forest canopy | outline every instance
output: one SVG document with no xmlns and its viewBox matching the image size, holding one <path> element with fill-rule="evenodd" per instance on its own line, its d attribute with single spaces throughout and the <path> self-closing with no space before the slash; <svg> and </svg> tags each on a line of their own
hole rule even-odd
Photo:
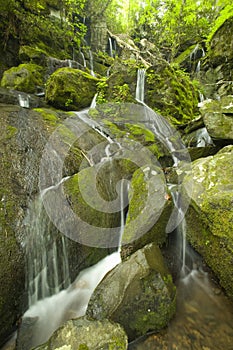
<svg viewBox="0 0 233 350">
<path fill-rule="evenodd" d="M 3 43 L 7 41 L 10 35 L 16 37 L 23 42 L 25 35 L 25 31 L 30 31 L 32 36 L 36 26 L 38 30 L 43 31 L 43 24 L 46 28 L 52 25 L 45 21 L 52 9 L 60 14 L 62 29 L 69 39 L 66 41 L 73 40 L 79 46 L 82 39 L 87 33 L 86 23 L 97 19 L 106 22 L 109 30 L 115 34 L 123 33 L 131 36 L 136 43 L 145 38 L 155 44 L 159 48 L 167 51 L 171 61 L 181 51 L 187 47 L 195 43 L 208 41 L 215 30 L 229 17 L 233 15 L 233 7 L 232 0 L 143 0 L 33 0 L 0 0 L 0 14 L 6 24 L 3 34 Z"/>
</svg>

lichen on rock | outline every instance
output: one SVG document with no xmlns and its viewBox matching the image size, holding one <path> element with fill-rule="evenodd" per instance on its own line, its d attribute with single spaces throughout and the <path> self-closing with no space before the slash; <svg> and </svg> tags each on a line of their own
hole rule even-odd
<svg viewBox="0 0 233 350">
<path fill-rule="evenodd" d="M 203 257 L 206 262 L 211 268 L 219 280 L 220 284 L 226 291 L 229 296 L 233 299 L 233 266 L 232 262 L 233 246 L 233 236 L 232 232 L 233 214 L 233 188 L 232 184 L 233 158 L 233 146 L 229 145 L 220 150 L 216 155 L 199 159 L 193 162 L 192 172 L 188 174 L 184 177 L 184 187 L 188 195 L 191 199 L 191 204 L 186 215 L 187 225 L 187 237 L 193 246 Z M 190 181 L 194 184 L 190 187 Z"/>
</svg>

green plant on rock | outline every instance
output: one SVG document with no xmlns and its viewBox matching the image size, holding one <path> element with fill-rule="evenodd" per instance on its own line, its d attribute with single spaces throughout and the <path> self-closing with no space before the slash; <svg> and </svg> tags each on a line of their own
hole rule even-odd
<svg viewBox="0 0 233 350">
<path fill-rule="evenodd" d="M 97 88 L 97 92 L 98 96 L 97 97 L 97 103 L 99 103 L 99 104 L 107 102 L 106 97 L 105 97 L 108 86 L 107 82 L 107 78 L 103 77 L 105 78 L 103 78 L 96 84 Z"/>
<path fill-rule="evenodd" d="M 127 102 L 131 101 L 132 98 L 131 97 L 130 89 L 128 85 L 129 84 L 122 84 L 124 85 L 119 85 L 114 87 L 113 92 L 113 98 L 115 102 Z"/>
</svg>

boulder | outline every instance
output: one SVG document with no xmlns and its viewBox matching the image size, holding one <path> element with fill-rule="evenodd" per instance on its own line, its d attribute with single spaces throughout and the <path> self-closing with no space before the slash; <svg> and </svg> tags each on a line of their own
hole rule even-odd
<svg viewBox="0 0 233 350">
<path fill-rule="evenodd" d="M 232 119 L 233 111 L 233 95 L 231 95 L 222 97 L 220 100 L 207 100 L 203 102 L 200 111 L 203 117 L 204 122 L 210 136 L 216 142 L 228 142 L 228 143 L 233 141 L 233 117 Z"/>
<path fill-rule="evenodd" d="M 156 111 L 158 111 L 175 125 L 184 124 L 196 117 L 198 113 L 198 92 L 196 86 L 192 82 L 188 75 L 180 70 L 169 65 L 169 63 L 162 61 L 146 70 L 145 99 L 146 104 Z"/>
<path fill-rule="evenodd" d="M 45 96 L 48 103 L 56 108 L 66 110 L 80 110 L 86 108 L 90 106 L 93 98 L 97 90 L 96 86 L 98 79 L 92 76 L 87 73 L 77 69 L 69 68 L 59 68 L 51 75 L 46 84 L 46 94 Z"/>
<path fill-rule="evenodd" d="M 37 350 L 56 350 L 60 349 L 67 350 L 77 349 L 82 350 L 99 350 L 104 349 L 109 350 L 113 349 L 118 350 L 126 350 L 128 342 L 127 337 L 122 327 L 118 324 L 110 321 L 106 319 L 102 320 L 91 320 L 85 317 L 77 319 L 68 321 L 56 331 L 50 339 L 44 344 L 34 349 Z"/>
<path fill-rule="evenodd" d="M 43 78 L 43 69 L 41 66 L 31 63 L 24 63 L 26 64 L 21 64 L 17 67 L 13 67 L 5 71 L 2 78 L 1 82 L 1 86 L 8 89 L 12 89 L 21 91 L 29 93 L 34 93 L 43 87 L 44 83 Z"/>
<path fill-rule="evenodd" d="M 186 215 L 187 227 L 187 235 L 188 239 L 192 245 L 201 255 L 214 272 L 222 286 L 230 297 L 233 297 L 233 266 L 232 262 L 233 246 L 233 235 L 232 231 L 233 215 L 233 187 L 232 183 L 233 161 L 233 146 L 230 145 L 225 147 L 215 155 L 199 159 L 193 162 L 192 172 L 187 173 L 184 179 L 183 185 L 187 194 L 191 199 L 191 203 Z"/>
<path fill-rule="evenodd" d="M 129 242 L 132 251 L 138 249 L 151 242 L 154 242 L 160 246 L 165 243 L 167 238 L 166 227 L 173 207 L 172 202 L 169 198 L 168 191 L 164 174 L 161 168 L 152 165 L 150 166 L 145 166 L 135 171 L 132 178 L 128 194 L 129 198 L 129 206 L 123 235 L 122 242 L 127 247 L 123 247 L 123 253 L 127 248 Z"/>
<path fill-rule="evenodd" d="M 126 260 L 111 271 L 98 286 L 92 296 L 88 306 L 87 315 L 96 320 L 102 320 L 107 318 L 122 325 L 124 328 L 130 340 L 134 339 L 152 330 L 154 331 L 159 330 L 166 326 L 173 315 L 174 315 L 176 302 L 176 289 L 172 282 L 172 278 L 165 267 L 162 255 L 158 247 L 153 244 L 149 244 L 142 249 L 137 251 Z"/>
</svg>

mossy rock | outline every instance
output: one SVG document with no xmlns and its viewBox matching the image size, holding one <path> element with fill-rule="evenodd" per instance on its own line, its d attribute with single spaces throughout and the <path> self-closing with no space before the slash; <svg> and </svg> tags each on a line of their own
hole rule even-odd
<svg viewBox="0 0 233 350">
<path fill-rule="evenodd" d="M 233 236 L 232 232 L 233 214 L 232 204 L 233 200 L 232 171 L 233 171 L 233 146 L 229 145 L 219 151 L 216 155 L 199 159 L 193 162 L 192 173 L 187 174 L 184 178 L 183 184 L 186 191 L 191 200 L 191 204 L 186 215 L 187 225 L 187 235 L 189 240 L 195 249 L 199 252 L 218 278 L 221 285 L 226 291 L 229 296 L 233 299 L 233 266 L 232 262 L 233 246 Z"/>
<path fill-rule="evenodd" d="M 122 241 L 125 246 L 123 246 L 123 255 L 127 254 L 128 246 L 131 252 L 136 250 L 151 242 L 155 242 L 156 244 L 162 246 L 167 240 L 166 227 L 168 221 L 173 207 L 168 195 L 167 196 L 168 191 L 163 171 L 160 167 L 151 165 L 142 167 L 134 172 L 131 182 L 128 195 L 129 197 L 129 206 Z"/>
<path fill-rule="evenodd" d="M 149 244 L 132 255 L 125 261 L 117 266 L 111 271 L 105 277 L 95 290 L 88 305 L 87 315 L 95 319 L 100 320 L 107 317 L 113 321 L 121 324 L 124 328 L 130 340 L 134 339 L 145 334 L 149 331 L 157 331 L 166 326 L 174 314 L 176 307 L 176 289 L 172 282 L 172 278 L 165 265 L 159 248 L 153 244 Z"/>
<path fill-rule="evenodd" d="M 114 102 L 134 102 L 135 100 L 136 85 L 137 79 L 137 66 L 135 60 L 116 60 L 110 71 L 111 74 L 107 81 L 107 86 L 108 86 L 104 95 L 105 101 Z"/>
<path fill-rule="evenodd" d="M 31 63 L 27 63 L 25 64 L 21 64 L 17 67 L 13 67 L 8 70 L 4 72 L 3 77 L 1 81 L 1 86 L 8 89 L 12 89 L 29 93 L 33 93 L 37 92 L 38 88 L 42 88 L 44 84 L 43 77 L 44 72 L 42 67 L 38 65 Z"/>
<path fill-rule="evenodd" d="M 145 94 L 145 102 L 153 109 L 159 112 L 173 124 L 176 125 L 183 125 L 196 117 L 198 113 L 198 91 L 196 85 L 191 80 L 187 74 L 180 70 L 171 66 L 167 63 L 162 63 L 157 66 L 153 66 L 147 69 L 146 73 Z"/>
<path fill-rule="evenodd" d="M 163 164 L 172 162 L 171 156 L 166 148 L 158 139 L 155 134 L 151 129 L 147 119 L 146 110 L 144 106 L 134 103 L 124 103 L 120 104 L 116 102 L 107 102 L 109 103 L 98 104 L 94 109 L 90 109 L 89 114 L 92 119 L 96 120 L 113 139 L 119 139 L 128 140 L 130 145 L 130 140 L 137 142 L 142 146 L 148 149 L 149 153 L 152 155 Z"/>
<path fill-rule="evenodd" d="M 40 65 L 42 65 L 42 66 L 46 64 L 46 57 L 48 57 L 48 54 L 43 50 L 35 46 L 31 46 L 25 45 L 23 46 L 21 46 L 19 52 L 19 58 L 23 63 L 27 63 L 28 62 Z"/>
<path fill-rule="evenodd" d="M 90 106 L 93 98 L 97 90 L 96 85 L 99 80 L 92 76 L 87 73 L 77 69 L 67 68 L 60 68 L 53 73 L 48 80 L 46 84 L 46 100 L 48 103 L 56 108 L 66 110 L 80 110 L 86 108 Z"/>
<path fill-rule="evenodd" d="M 232 116 L 233 112 L 233 96 L 224 96 L 218 100 L 206 100 L 200 109 L 205 124 L 208 131 L 213 140 L 220 142 L 223 141 L 233 142 L 233 120 Z"/>
<path fill-rule="evenodd" d="M 55 349 L 72 350 L 74 349 L 79 350 L 99 350 L 103 349 L 110 350 L 126 350 L 128 342 L 126 334 L 122 327 L 118 324 L 110 321 L 106 319 L 99 321 L 94 320 L 83 317 L 78 319 L 65 322 L 53 335 L 48 342 L 43 345 L 35 348 L 35 350 L 57 350 Z"/>
</svg>

